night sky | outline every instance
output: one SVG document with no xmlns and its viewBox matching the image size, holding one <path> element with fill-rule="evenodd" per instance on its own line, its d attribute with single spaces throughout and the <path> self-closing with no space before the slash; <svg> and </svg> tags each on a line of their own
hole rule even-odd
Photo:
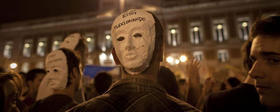
<svg viewBox="0 0 280 112">
<path fill-rule="evenodd" d="M 4 23 L 8 23 L 27 20 L 37 19 L 49 17 L 53 17 L 62 15 L 66 15 L 77 14 L 97 10 L 98 6 L 98 0 L 5 0 L 1 2 L 0 3 L 0 24 Z"/>
</svg>

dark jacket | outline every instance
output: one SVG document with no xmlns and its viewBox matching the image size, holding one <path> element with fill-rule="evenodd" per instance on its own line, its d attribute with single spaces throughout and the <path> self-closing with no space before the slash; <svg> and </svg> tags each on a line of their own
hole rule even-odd
<svg viewBox="0 0 280 112">
<path fill-rule="evenodd" d="M 81 104 L 71 110 L 71 111 L 76 112 L 199 112 L 199 110 L 188 104 L 167 94 L 165 90 L 155 83 L 149 80 L 144 79 L 136 77 L 131 77 L 129 78 L 123 79 L 117 82 L 104 94 Z"/>
<path fill-rule="evenodd" d="M 261 105 L 258 94 L 255 87 L 253 85 L 245 84 L 241 84 L 241 85 L 234 88 L 233 89 L 220 92 L 211 94 L 208 98 L 204 106 L 204 107 L 203 111 L 206 112 L 265 112 L 265 108 Z"/>
<path fill-rule="evenodd" d="M 31 107 L 30 112 L 63 112 L 72 107 L 76 105 L 72 99 L 72 98 L 66 95 L 59 94 L 55 94 L 53 95 L 52 95 L 44 99 L 38 101 Z"/>
</svg>

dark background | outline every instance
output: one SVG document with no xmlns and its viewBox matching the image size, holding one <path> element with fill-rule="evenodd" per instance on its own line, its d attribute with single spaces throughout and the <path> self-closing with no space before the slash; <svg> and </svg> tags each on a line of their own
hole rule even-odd
<svg viewBox="0 0 280 112">
<path fill-rule="evenodd" d="M 20 21 L 38 19 L 42 18 L 59 16 L 64 15 L 70 15 L 75 14 L 84 13 L 96 10 L 98 9 L 98 0 L 3 0 L 0 4 L 0 23 L 7 23 Z"/>
</svg>

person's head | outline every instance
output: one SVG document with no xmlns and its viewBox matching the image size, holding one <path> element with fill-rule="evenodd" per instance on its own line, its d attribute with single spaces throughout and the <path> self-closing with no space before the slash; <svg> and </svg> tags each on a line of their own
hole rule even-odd
<svg viewBox="0 0 280 112">
<path fill-rule="evenodd" d="M 136 9 L 132 9 L 123 13 L 116 18 L 113 23 L 111 29 L 113 48 L 113 55 L 116 63 L 121 65 L 128 74 L 132 75 L 136 75 L 148 71 L 148 69 L 152 68 L 157 72 L 159 68 L 159 64 L 162 59 L 162 43 L 163 35 L 162 27 L 159 21 L 156 16 L 149 12 L 142 10 Z M 154 69 L 153 67 L 158 67 Z"/>
<path fill-rule="evenodd" d="M 231 89 L 239 85 L 240 85 L 241 81 L 235 77 L 228 77 L 230 78 L 226 78 L 228 79 L 223 83 L 225 87 L 225 89 Z"/>
<path fill-rule="evenodd" d="M 33 69 L 31 70 L 26 74 L 25 79 L 30 92 L 31 92 L 32 95 L 36 95 L 37 93 L 38 88 L 42 80 L 46 73 L 47 72 L 43 69 Z"/>
<path fill-rule="evenodd" d="M 0 107 L 0 111 L 3 112 L 10 112 L 19 111 L 20 109 L 17 105 L 19 102 L 19 98 L 21 94 L 23 86 L 23 80 L 20 75 L 19 75 L 15 73 L 0 73 Z"/>
<path fill-rule="evenodd" d="M 111 86 L 112 82 L 112 76 L 106 72 L 99 72 L 94 78 L 94 86 L 98 94 L 102 94 L 107 91 L 110 86 Z"/>
<path fill-rule="evenodd" d="M 280 54 L 280 28 L 279 30 L 280 22 L 280 16 L 271 16 L 266 18 L 262 18 L 256 21 L 253 25 L 251 29 L 250 36 L 250 38 L 247 43 L 244 50 L 246 52 L 247 56 L 244 61 L 245 63 L 245 67 L 247 67 L 249 71 L 249 75 L 256 81 L 256 87 L 260 96 L 260 99 L 263 104 L 269 107 L 279 107 L 280 105 L 280 96 L 279 98 L 280 90 Z"/>
<path fill-rule="evenodd" d="M 54 90 L 61 90 L 66 88 L 70 86 L 75 86 L 75 89 L 78 89 L 79 83 L 81 76 L 79 67 L 80 63 L 80 61 L 79 59 L 71 50 L 63 48 L 60 48 L 60 49 L 53 51 L 49 54 L 48 55 L 46 59 L 46 68 L 48 79 L 48 83 L 47 85 Z"/>
<path fill-rule="evenodd" d="M 178 86 L 176 78 L 174 74 L 170 69 L 163 66 L 161 66 L 159 72 L 158 76 L 157 77 L 157 81 L 159 84 L 160 85 L 167 91 L 167 93 L 175 97 L 179 98 L 179 86 Z"/>
<path fill-rule="evenodd" d="M 0 73 L 5 73 L 5 69 L 2 67 L 0 67 Z"/>
</svg>

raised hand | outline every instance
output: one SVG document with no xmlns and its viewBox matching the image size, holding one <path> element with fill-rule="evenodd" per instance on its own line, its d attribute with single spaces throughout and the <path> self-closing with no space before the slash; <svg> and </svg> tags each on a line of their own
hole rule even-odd
<svg viewBox="0 0 280 112">
<path fill-rule="evenodd" d="M 192 59 L 188 61 L 186 65 L 186 76 L 189 77 L 189 81 L 190 83 L 195 85 L 199 85 L 199 79 L 200 81 L 199 72 L 200 65 L 199 61 L 195 60 L 196 59 Z"/>
</svg>

